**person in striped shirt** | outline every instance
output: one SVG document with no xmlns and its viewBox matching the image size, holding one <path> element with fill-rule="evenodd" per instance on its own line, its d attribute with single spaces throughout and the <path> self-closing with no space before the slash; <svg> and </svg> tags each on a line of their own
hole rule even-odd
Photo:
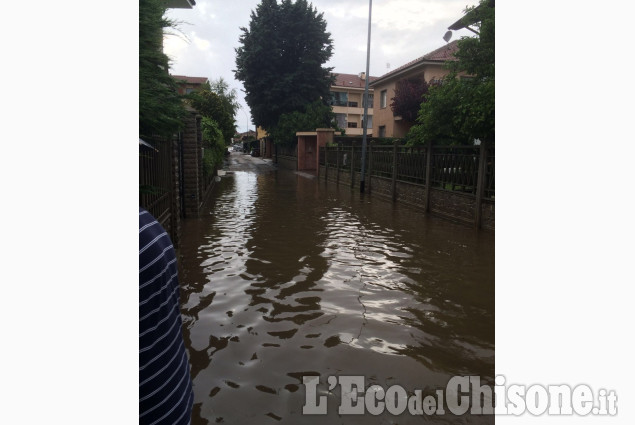
<svg viewBox="0 0 635 425">
<path fill-rule="evenodd" d="M 190 367 L 181 329 L 182 324 L 179 306 L 179 289 L 176 257 L 172 243 L 166 231 L 148 211 L 140 207 L 139 214 L 139 423 L 144 425 L 167 424 L 190 424 L 193 396 Z"/>
</svg>

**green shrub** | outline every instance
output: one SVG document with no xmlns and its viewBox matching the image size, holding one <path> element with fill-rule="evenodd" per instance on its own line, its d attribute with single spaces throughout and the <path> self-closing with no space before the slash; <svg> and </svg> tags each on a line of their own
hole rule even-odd
<svg viewBox="0 0 635 425">
<path fill-rule="evenodd" d="M 204 149 L 203 154 L 203 170 L 205 177 L 213 174 L 215 169 L 222 164 L 226 147 L 223 139 L 223 135 L 217 123 L 209 117 L 202 117 L 201 122 L 201 128 L 203 140 L 203 145 Z"/>
</svg>

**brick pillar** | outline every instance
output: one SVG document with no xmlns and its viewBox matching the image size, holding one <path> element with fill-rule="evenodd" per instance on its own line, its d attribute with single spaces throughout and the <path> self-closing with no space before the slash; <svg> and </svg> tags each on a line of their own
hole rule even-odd
<svg viewBox="0 0 635 425">
<path fill-rule="evenodd" d="M 180 176 L 179 167 L 179 137 L 175 136 L 171 142 L 171 170 L 172 176 L 171 199 L 170 212 L 171 210 L 170 221 L 170 225 L 172 230 L 171 237 L 174 246 L 178 248 L 180 241 L 180 224 L 181 212 L 179 180 Z"/>
<path fill-rule="evenodd" d="M 197 126 L 197 117 L 195 112 L 191 112 L 185 121 L 185 127 L 182 133 L 183 157 L 183 177 L 184 217 L 197 217 L 198 215 L 200 200 L 200 190 L 199 186 L 201 165 L 199 159 L 201 156 L 201 149 Z"/>
<path fill-rule="evenodd" d="M 203 153 L 202 133 L 201 124 L 201 116 L 196 116 L 196 132 L 198 152 L 198 184 L 199 192 L 198 197 L 199 203 L 196 209 L 200 209 L 200 203 L 203 201 L 206 187 L 204 181 Z"/>
</svg>

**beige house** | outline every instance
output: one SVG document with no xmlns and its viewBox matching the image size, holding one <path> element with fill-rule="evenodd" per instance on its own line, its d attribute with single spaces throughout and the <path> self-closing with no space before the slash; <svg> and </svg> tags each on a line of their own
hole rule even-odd
<svg viewBox="0 0 635 425">
<path fill-rule="evenodd" d="M 440 79 L 450 72 L 444 67 L 445 61 L 455 60 L 454 55 L 457 49 L 457 40 L 450 43 L 404 65 L 370 82 L 375 94 L 373 106 L 373 137 L 404 137 L 414 123 L 405 122 L 400 116 L 394 116 L 390 106 L 395 93 L 395 89 L 397 82 L 403 79 L 415 77 L 420 77 L 429 83 Z"/>
<path fill-rule="evenodd" d="M 346 131 L 346 135 L 354 136 L 363 134 L 363 118 L 364 110 L 363 97 L 365 86 L 365 73 L 355 74 L 342 74 L 332 73 L 335 77 L 335 82 L 331 86 L 330 91 L 331 97 L 328 102 L 336 116 L 337 125 Z M 369 81 L 369 98 L 367 134 L 372 136 L 373 124 L 373 91 L 370 87 L 370 83 L 378 78 L 370 76 Z"/>
</svg>

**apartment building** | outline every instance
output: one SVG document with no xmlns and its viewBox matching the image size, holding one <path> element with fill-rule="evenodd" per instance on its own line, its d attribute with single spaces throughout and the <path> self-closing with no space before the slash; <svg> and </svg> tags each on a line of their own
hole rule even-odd
<svg viewBox="0 0 635 425">
<path fill-rule="evenodd" d="M 333 73 L 335 80 L 331 87 L 330 92 L 331 97 L 328 102 L 335 114 L 338 127 L 343 128 L 348 136 L 363 135 L 363 125 L 364 103 L 363 98 L 366 79 L 365 73 L 355 74 L 351 74 Z M 367 135 L 371 136 L 373 129 L 373 90 L 369 88 L 369 101 L 368 112 Z M 369 79 L 369 84 L 378 78 L 370 76 Z"/>
<path fill-rule="evenodd" d="M 394 115 L 390 106 L 395 93 L 395 88 L 398 81 L 415 77 L 419 77 L 429 83 L 443 78 L 449 71 L 445 66 L 446 61 L 456 60 L 453 55 L 458 49 L 457 41 L 453 41 L 425 55 L 389 72 L 378 78 L 371 80 L 369 85 L 377 95 L 374 99 L 373 110 L 373 136 L 378 137 L 404 137 L 408 132 L 414 123 L 405 121 L 399 116 Z"/>
</svg>

